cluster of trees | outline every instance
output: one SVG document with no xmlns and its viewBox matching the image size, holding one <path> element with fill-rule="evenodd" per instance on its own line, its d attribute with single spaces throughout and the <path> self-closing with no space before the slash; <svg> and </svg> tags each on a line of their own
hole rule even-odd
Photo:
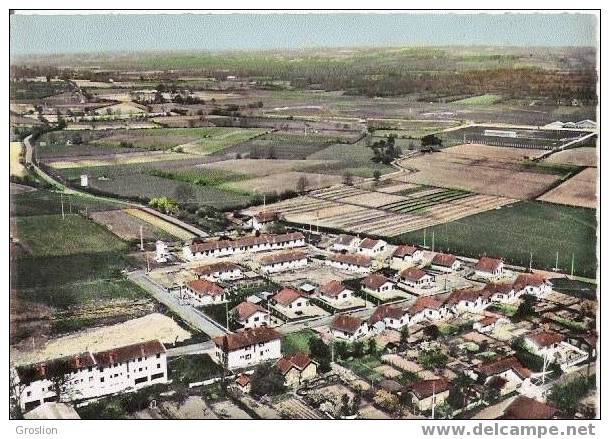
<svg viewBox="0 0 610 439">
<path fill-rule="evenodd" d="M 149 202 L 150 206 L 159 210 L 167 214 L 177 214 L 180 208 L 179 203 L 174 200 L 167 197 L 159 197 L 157 198 L 152 198 Z"/>
<path fill-rule="evenodd" d="M 356 341 L 350 344 L 346 342 L 341 341 L 334 343 L 334 348 L 336 357 L 341 359 L 356 358 L 361 358 L 367 355 L 376 355 L 378 351 L 376 342 L 374 338 L 369 338 L 367 344 L 361 341 Z"/>
<path fill-rule="evenodd" d="M 373 150 L 374 155 L 372 160 L 376 162 L 385 164 L 389 164 L 395 159 L 399 157 L 402 153 L 401 148 L 395 144 L 396 135 L 391 135 L 386 139 L 382 139 L 374 143 L 370 146 Z"/>
<path fill-rule="evenodd" d="M 554 385 L 548 399 L 566 414 L 573 416 L 578 409 L 580 400 L 586 396 L 592 390 L 596 387 L 596 379 L 595 375 L 586 376 L 582 375 L 564 383 Z"/>
</svg>

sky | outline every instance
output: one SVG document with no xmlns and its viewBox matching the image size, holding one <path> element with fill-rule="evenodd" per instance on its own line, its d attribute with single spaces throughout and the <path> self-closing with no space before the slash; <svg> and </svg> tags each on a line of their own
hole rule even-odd
<svg viewBox="0 0 610 439">
<path fill-rule="evenodd" d="M 227 50 L 258 50 L 320 47 L 458 45 L 551 46 L 597 46 L 597 17 L 591 14 L 518 14 L 514 13 L 492 14 L 367 13 L 323 14 L 235 14 L 228 14 L 66 15 L 12 15 L 10 21 L 11 55 L 38 54 L 186 50 L 220 51 Z"/>
</svg>

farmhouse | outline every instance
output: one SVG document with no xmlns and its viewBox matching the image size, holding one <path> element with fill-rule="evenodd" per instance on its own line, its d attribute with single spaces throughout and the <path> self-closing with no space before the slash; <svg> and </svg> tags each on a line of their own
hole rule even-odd
<svg viewBox="0 0 610 439">
<path fill-rule="evenodd" d="M 294 387 L 299 385 L 306 381 L 313 379 L 317 374 L 317 363 L 304 353 L 296 353 L 295 355 L 282 357 L 276 364 L 276 365 L 284 377 L 285 384 L 290 387 Z"/>
<path fill-rule="evenodd" d="M 433 258 L 431 264 L 432 269 L 444 272 L 453 272 L 459 270 L 461 265 L 460 261 L 454 255 L 450 254 L 441 253 L 437 253 Z"/>
<path fill-rule="evenodd" d="M 331 266 L 339 269 L 364 273 L 368 272 L 372 266 L 372 259 L 369 257 L 364 255 L 348 254 L 332 254 L 326 261 L 327 264 Z"/>
<path fill-rule="evenodd" d="M 183 248 L 183 257 L 189 261 L 198 260 L 207 257 L 219 257 L 248 252 L 255 252 L 286 249 L 305 246 L 305 238 L 301 231 L 277 235 L 268 234 L 270 235 L 250 236 L 244 237 L 234 240 L 222 240 L 208 241 L 201 243 L 194 243 Z"/>
<path fill-rule="evenodd" d="M 410 324 L 418 323 L 424 320 L 429 320 L 433 321 L 445 318 L 449 315 L 448 309 L 442 301 L 430 296 L 425 296 L 423 297 L 419 297 L 412 306 L 408 310 L 410 317 L 409 325 Z"/>
<path fill-rule="evenodd" d="M 409 392 L 411 396 L 413 405 L 421 412 L 431 410 L 433 406 L 438 406 L 444 402 L 448 398 L 451 387 L 451 383 L 445 378 L 440 378 L 436 379 L 415 381 L 409 385 Z"/>
<path fill-rule="evenodd" d="M 309 300 L 305 297 L 298 291 L 291 288 L 284 288 L 272 297 L 271 297 L 270 301 L 271 305 L 277 308 L 281 308 L 296 309 L 304 307 L 309 306 Z"/>
<path fill-rule="evenodd" d="M 411 267 L 404 270 L 400 272 L 400 277 L 403 283 L 407 286 L 411 288 L 423 289 L 432 287 L 434 282 L 434 277 L 428 274 L 424 271 L 415 267 Z"/>
<path fill-rule="evenodd" d="M 375 311 L 368 321 L 370 326 L 382 330 L 388 328 L 398 330 L 409 323 L 409 315 L 407 311 L 391 305 L 380 305 Z"/>
<path fill-rule="evenodd" d="M 495 315 L 489 315 L 478 321 L 473 323 L 473 329 L 481 333 L 487 333 L 492 332 L 495 328 L 505 324 L 509 323 L 509 319 Z"/>
<path fill-rule="evenodd" d="M 504 265 L 503 260 L 482 256 L 474 267 L 475 273 L 476 276 L 484 278 L 491 278 L 498 277 L 502 275 L 504 271 Z"/>
<path fill-rule="evenodd" d="M 363 279 L 362 284 L 363 289 L 373 293 L 386 293 L 392 291 L 394 287 L 394 283 L 384 276 L 380 274 L 374 273 L 369 275 Z"/>
<path fill-rule="evenodd" d="M 557 419 L 560 413 L 558 409 L 545 403 L 540 402 L 534 399 L 521 395 L 520 395 L 507 407 L 501 419 L 510 420 L 514 420 Z"/>
<path fill-rule="evenodd" d="M 345 314 L 341 314 L 334 318 L 330 325 L 330 332 L 334 338 L 347 340 L 353 342 L 367 335 L 369 330 L 367 322 L 355 317 Z"/>
<path fill-rule="evenodd" d="M 332 304 L 343 301 L 348 300 L 352 297 L 354 292 L 345 286 L 340 282 L 336 280 L 332 280 L 324 285 L 320 289 L 320 298 Z"/>
<path fill-rule="evenodd" d="M 357 248 L 357 251 L 359 254 L 363 254 L 370 257 L 373 257 L 385 251 L 387 244 L 384 240 L 377 240 L 369 238 L 365 238 L 365 239 L 361 241 Z"/>
<path fill-rule="evenodd" d="M 485 291 L 470 289 L 460 289 L 452 292 L 446 302 L 446 305 L 455 315 L 464 312 L 475 312 L 475 313 L 483 311 L 489 304 L 489 297 Z"/>
<path fill-rule="evenodd" d="M 203 305 L 207 305 L 224 302 L 226 299 L 226 294 L 224 288 L 213 282 L 203 279 L 197 279 L 186 284 L 183 290 L 184 295 L 190 300 L 192 304 L 196 306 Z"/>
<path fill-rule="evenodd" d="M 404 245 L 399 245 L 394 251 L 392 255 L 392 262 L 397 263 L 407 263 L 411 264 L 419 262 L 423 259 L 423 251 L 414 246 Z"/>
<path fill-rule="evenodd" d="M 308 262 L 308 258 L 306 253 L 301 251 L 289 251 L 285 252 L 277 253 L 265 256 L 260 259 L 261 266 L 261 270 L 266 273 L 273 273 L 290 270 L 298 269 L 307 266 Z"/>
<path fill-rule="evenodd" d="M 489 283 L 485 285 L 484 290 L 489 296 L 491 301 L 494 302 L 504 303 L 508 304 L 513 303 L 519 299 L 520 295 L 514 288 L 512 284 L 500 283 Z"/>
<path fill-rule="evenodd" d="M 526 294 L 535 296 L 539 298 L 543 297 L 552 291 L 552 285 L 545 277 L 539 274 L 520 274 L 513 284 L 514 291 L 519 295 Z"/>
<path fill-rule="evenodd" d="M 255 214 L 246 222 L 246 226 L 256 231 L 261 231 L 268 230 L 269 226 L 273 224 L 281 219 L 281 215 L 279 212 L 271 211 L 262 211 L 256 214 Z"/>
<path fill-rule="evenodd" d="M 514 356 L 509 356 L 478 365 L 474 371 L 477 381 L 482 384 L 487 386 L 491 386 L 497 389 L 502 396 L 517 390 L 522 386 L 522 384 L 530 379 L 532 372 L 527 368 Z"/>
<path fill-rule="evenodd" d="M 235 263 L 222 261 L 224 262 L 220 262 L 196 267 L 191 269 L 199 278 L 203 278 L 212 281 L 229 281 L 243 278 L 243 272 L 241 267 Z"/>
<path fill-rule="evenodd" d="M 269 325 L 269 312 L 260 305 L 245 301 L 241 303 L 231 310 L 231 312 L 236 322 L 245 328 L 252 328 Z"/>
<path fill-rule="evenodd" d="M 341 252 L 342 251 L 354 251 L 357 249 L 360 239 L 354 236 L 345 234 L 340 234 L 337 238 L 333 243 L 330 249 L 333 251 Z"/>
<path fill-rule="evenodd" d="M 272 360 L 278 360 L 281 356 L 281 335 L 273 329 L 268 327 L 258 327 L 214 338 L 213 340 L 216 346 L 214 358 L 219 364 L 226 364 L 229 369 L 237 369 L 251 367 L 264 362 Z"/>
<path fill-rule="evenodd" d="M 166 349 L 160 341 L 154 340 L 121 347 L 97 353 L 85 352 L 74 356 L 61 358 L 36 364 L 16 367 L 12 377 L 21 409 L 27 411 L 46 402 L 57 401 L 73 401 L 100 397 L 130 390 L 137 390 L 147 386 L 167 382 Z"/>
</svg>

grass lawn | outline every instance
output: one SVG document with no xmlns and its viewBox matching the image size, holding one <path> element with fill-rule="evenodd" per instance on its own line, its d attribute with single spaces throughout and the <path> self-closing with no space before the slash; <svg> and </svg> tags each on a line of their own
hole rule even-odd
<svg viewBox="0 0 610 439">
<path fill-rule="evenodd" d="M 170 358 L 168 364 L 168 375 L 170 379 L 175 380 L 186 386 L 191 383 L 199 382 L 222 375 L 222 367 L 218 364 L 214 362 L 208 354 L 198 354 L 186 356 Z"/>
<path fill-rule="evenodd" d="M 45 215 L 22 217 L 18 217 L 16 221 L 17 235 L 19 240 L 30 254 L 34 256 L 58 256 L 82 253 L 91 253 L 126 250 L 127 244 L 101 226 L 76 214 L 67 214 L 63 220 L 61 215 Z"/>
<path fill-rule="evenodd" d="M 595 277 L 597 265 L 596 254 L 596 210 L 541 202 L 523 201 L 512 205 L 474 215 L 427 229 L 428 242 L 433 230 L 435 234 L 435 250 L 455 253 L 472 257 L 479 257 L 484 254 L 491 256 L 502 257 L 509 263 L 525 266 L 529 264 L 531 251 L 533 260 L 533 268 L 548 269 L 555 267 L 556 252 L 559 252 L 559 268 L 569 272 L 573 254 L 574 256 L 574 274 L 586 277 Z M 404 243 L 423 244 L 424 229 L 400 235 L 398 241 Z"/>
<path fill-rule="evenodd" d="M 498 303 L 496 303 L 491 305 L 489 309 L 492 310 L 497 310 L 501 313 L 508 317 L 511 317 L 515 315 L 518 309 L 518 306 L 514 305 Z"/>
<path fill-rule="evenodd" d="M 369 380 L 378 381 L 384 379 L 383 375 L 373 369 L 383 364 L 377 357 L 368 355 L 360 358 L 352 358 L 348 360 L 341 360 L 341 365 L 353 371 L 360 376 Z"/>
<path fill-rule="evenodd" d="M 312 330 L 307 329 L 285 335 L 282 341 L 282 349 L 285 354 L 291 354 L 299 352 L 309 353 L 309 340 L 318 337 Z"/>
</svg>

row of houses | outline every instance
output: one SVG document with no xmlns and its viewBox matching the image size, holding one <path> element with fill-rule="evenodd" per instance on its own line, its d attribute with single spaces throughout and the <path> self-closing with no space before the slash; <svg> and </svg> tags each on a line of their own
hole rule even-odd
<svg viewBox="0 0 610 439">
<path fill-rule="evenodd" d="M 521 274 L 513 284 L 487 284 L 483 289 L 477 290 L 469 288 L 454 291 L 444 300 L 436 296 L 421 296 L 407 309 L 386 305 L 379 306 L 368 321 L 364 321 L 355 317 L 345 315 L 337 317 L 331 324 L 331 331 L 336 338 L 353 341 L 366 335 L 373 328 L 378 331 L 388 328 L 399 330 L 406 325 L 413 325 L 426 321 L 436 321 L 445 319 L 453 315 L 458 315 L 465 312 L 480 313 L 493 303 L 512 303 L 526 293 L 541 297 L 550 291 L 551 287 L 549 282 L 541 276 L 533 274 Z M 370 275 L 364 282 L 368 288 L 390 288 L 391 282 L 380 275 Z M 484 322 L 486 327 L 497 321 Z"/>
<path fill-rule="evenodd" d="M 300 232 L 292 232 L 283 234 L 268 234 L 257 236 L 249 236 L 243 237 L 233 240 L 219 240 L 209 241 L 187 245 L 183 249 L 183 257 L 188 261 L 193 261 L 211 257 L 221 257 L 250 252 L 255 252 L 290 249 L 297 247 L 302 247 L 306 245 L 304 235 Z"/>
<path fill-rule="evenodd" d="M 167 382 L 167 370 L 166 349 L 160 341 L 153 340 L 94 353 L 86 352 L 75 355 L 17 367 L 12 370 L 11 377 L 12 386 L 22 411 L 28 411 L 46 402 L 65 402 L 96 398 Z"/>
<path fill-rule="evenodd" d="M 351 235 L 341 234 L 337 238 L 330 247 L 330 250 L 336 252 L 344 252 L 361 254 L 372 258 L 382 253 L 387 250 L 387 244 L 384 240 L 368 238 L 361 239 Z"/>
</svg>

